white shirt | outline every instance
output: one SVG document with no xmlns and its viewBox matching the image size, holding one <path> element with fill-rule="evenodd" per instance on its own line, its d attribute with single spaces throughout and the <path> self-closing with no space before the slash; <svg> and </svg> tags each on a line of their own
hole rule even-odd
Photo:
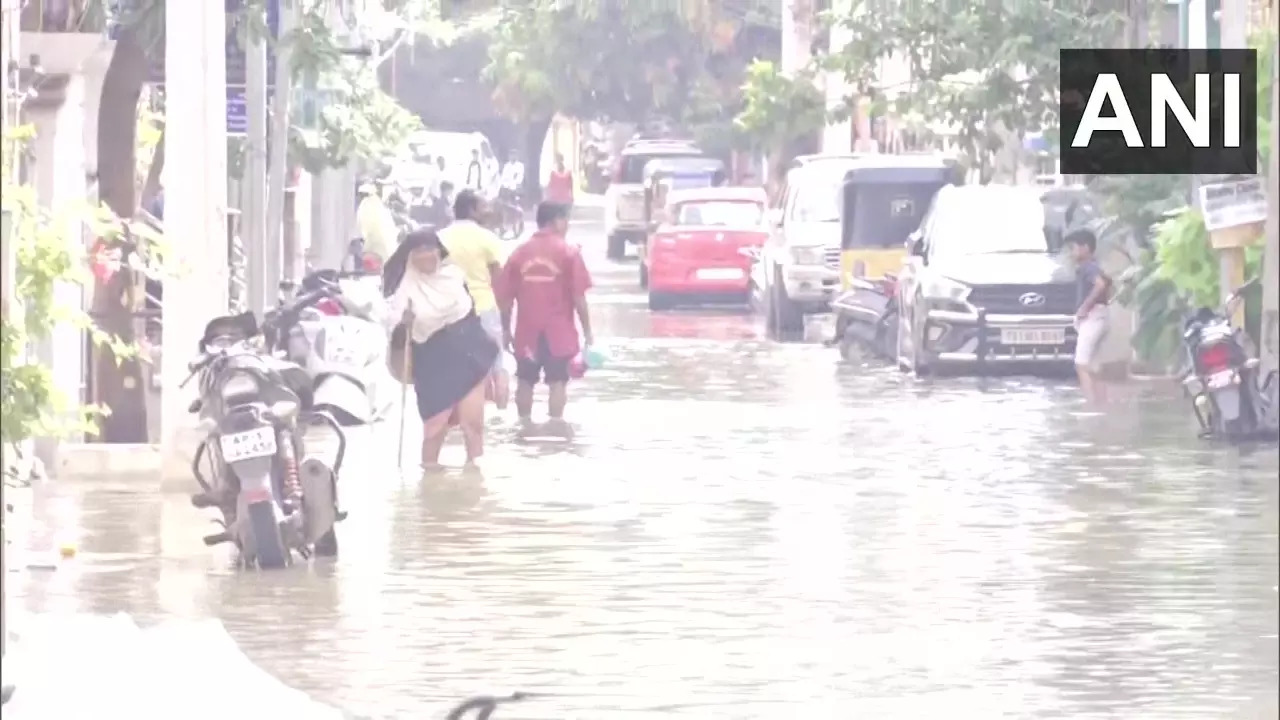
<svg viewBox="0 0 1280 720">
<path fill-rule="evenodd" d="M 509 161 L 502 167 L 502 188 L 509 190 L 519 190 L 522 186 L 524 181 L 525 169 L 522 162 L 518 161 Z"/>
<path fill-rule="evenodd" d="M 441 329 L 466 317 L 472 308 L 472 300 L 466 286 L 466 277 L 462 269 L 446 261 L 433 273 L 429 275 L 418 272 L 411 263 L 407 264 L 405 274 L 396 290 L 389 299 L 387 306 L 387 315 L 384 321 L 388 327 L 394 327 L 399 323 L 407 309 L 412 309 L 414 318 L 411 334 L 413 341 L 419 343 L 424 342 Z"/>
</svg>

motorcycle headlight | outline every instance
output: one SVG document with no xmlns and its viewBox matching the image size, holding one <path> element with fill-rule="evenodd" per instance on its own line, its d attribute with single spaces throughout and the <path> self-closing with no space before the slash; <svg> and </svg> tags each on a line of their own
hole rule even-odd
<svg viewBox="0 0 1280 720">
<path fill-rule="evenodd" d="M 220 391 L 223 401 L 228 402 L 239 398 L 256 396 L 259 391 L 257 380 L 251 375 L 241 373 L 228 376 L 222 381 Z"/>
<path fill-rule="evenodd" d="M 798 265 L 824 265 L 824 248 L 820 246 L 800 246 L 790 248 L 790 252 L 794 263 Z"/>
<path fill-rule="evenodd" d="M 922 294 L 927 300 L 962 304 L 966 303 L 972 290 L 969 286 L 944 277 L 933 277 L 923 283 L 921 288 Z"/>
</svg>

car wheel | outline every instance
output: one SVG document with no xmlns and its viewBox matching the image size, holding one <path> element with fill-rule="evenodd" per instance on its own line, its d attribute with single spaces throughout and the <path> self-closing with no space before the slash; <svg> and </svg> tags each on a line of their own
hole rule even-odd
<svg viewBox="0 0 1280 720">
<path fill-rule="evenodd" d="M 660 311 L 670 309 L 676 305 L 671 295 L 650 290 L 648 294 L 648 306 L 651 311 Z"/>
<path fill-rule="evenodd" d="M 804 333 L 804 316 L 799 306 L 790 300 L 776 268 L 771 282 L 765 293 L 766 330 L 771 339 L 786 341 Z"/>
<path fill-rule="evenodd" d="M 607 242 L 607 259 L 614 260 L 620 260 L 625 257 L 626 245 L 626 241 L 625 237 L 617 233 L 609 236 Z"/>
<path fill-rule="evenodd" d="M 648 289 L 648 269 L 646 264 L 642 258 L 639 264 L 639 284 L 641 289 Z"/>
</svg>

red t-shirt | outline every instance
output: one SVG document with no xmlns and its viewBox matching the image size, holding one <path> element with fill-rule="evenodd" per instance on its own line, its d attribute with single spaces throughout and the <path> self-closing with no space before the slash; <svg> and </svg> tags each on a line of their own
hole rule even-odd
<svg viewBox="0 0 1280 720">
<path fill-rule="evenodd" d="M 581 349 L 575 318 L 575 303 L 593 285 L 579 249 L 554 233 L 540 230 L 513 251 L 504 267 L 500 283 L 502 308 L 508 313 L 515 304 L 514 351 L 518 357 L 536 358 L 539 336 L 545 336 L 550 354 L 557 358 L 573 358 Z"/>
<path fill-rule="evenodd" d="M 552 171 L 548 182 L 547 191 L 548 199 L 552 202 L 566 204 L 572 204 L 574 195 L 572 173 L 566 170 L 565 172 Z"/>
</svg>

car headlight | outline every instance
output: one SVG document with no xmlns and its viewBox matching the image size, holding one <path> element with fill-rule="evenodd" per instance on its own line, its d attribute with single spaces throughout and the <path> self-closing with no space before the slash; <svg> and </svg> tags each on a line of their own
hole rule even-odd
<svg viewBox="0 0 1280 720">
<path fill-rule="evenodd" d="M 794 263 L 798 265 L 824 265 L 824 248 L 820 246 L 806 246 L 794 247 L 789 248 Z"/>
<path fill-rule="evenodd" d="M 961 304 L 965 304 L 973 288 L 945 277 L 933 277 L 922 284 L 921 291 L 923 296 L 928 300 Z"/>
<path fill-rule="evenodd" d="M 230 402 L 240 398 L 257 396 L 259 389 L 257 380 L 252 376 L 243 372 L 226 377 L 221 384 L 220 391 L 223 401 Z"/>
</svg>

